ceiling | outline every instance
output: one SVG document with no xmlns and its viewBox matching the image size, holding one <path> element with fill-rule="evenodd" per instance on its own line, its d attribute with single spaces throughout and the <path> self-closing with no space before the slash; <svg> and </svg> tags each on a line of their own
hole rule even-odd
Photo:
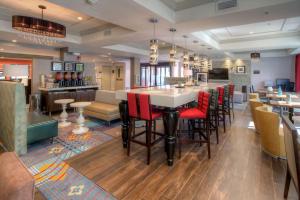
<svg viewBox="0 0 300 200">
<path fill-rule="evenodd" d="M 161 0 L 163 3 L 173 10 L 177 11 L 186 9 L 201 5 L 213 2 L 216 0 Z"/>
<path fill-rule="evenodd" d="M 239 26 L 226 27 L 222 28 L 214 29 L 208 31 L 215 39 L 222 42 L 222 41 L 238 39 L 243 38 L 254 38 L 260 36 L 270 35 L 290 33 L 299 33 L 300 31 L 300 17 L 294 17 L 296 18 L 281 19 L 256 23 L 243 25 Z"/>
<path fill-rule="evenodd" d="M 172 41 L 177 45 L 179 55 L 186 48 L 193 52 L 219 58 L 219 57 L 236 56 L 242 52 L 261 51 L 292 52 L 297 52 L 300 47 L 300 0 L 262 0 L 258 1 L 238 0 L 237 8 L 220 11 L 216 11 L 214 0 L 95 0 L 95 4 L 90 4 L 85 0 L 64 0 L 0 0 L 0 49 L 11 52 L 24 50 L 24 53 L 30 53 L 30 47 L 36 53 L 36 49 L 45 49 L 45 52 L 56 51 L 58 47 L 69 47 L 70 51 L 92 56 L 106 55 L 109 53 L 117 57 L 140 57 L 144 58 L 149 56 L 149 40 L 153 38 L 153 26 L 149 22 L 149 18 L 157 18 L 159 22 L 156 26 L 156 37 L 160 42 L 160 59 L 167 59 L 168 50 Z M 18 15 L 41 16 L 38 7 L 41 3 L 48 7 L 44 15 L 46 19 L 60 23 L 67 27 L 67 36 L 52 47 L 41 46 L 19 37 L 20 33 L 11 28 L 11 15 Z M 173 40 L 169 30 L 172 26 L 177 29 Z M 16 44 L 11 43 L 13 39 L 19 40 Z M 188 36 L 187 42 L 182 36 Z M 82 16 L 82 20 L 77 19 Z"/>
</svg>

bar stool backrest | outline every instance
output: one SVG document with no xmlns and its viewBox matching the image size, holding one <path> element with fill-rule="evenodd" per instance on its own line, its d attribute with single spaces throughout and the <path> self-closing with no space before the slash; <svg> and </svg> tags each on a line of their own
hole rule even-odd
<svg viewBox="0 0 300 200">
<path fill-rule="evenodd" d="M 224 101 L 228 101 L 230 97 L 230 92 L 229 85 L 224 85 Z"/>
<path fill-rule="evenodd" d="M 150 99 L 150 95 L 146 94 L 140 94 L 139 97 L 140 114 L 140 118 L 143 120 L 152 120 L 151 105 Z"/>
<path fill-rule="evenodd" d="M 224 99 L 224 87 L 219 87 L 217 88 L 218 94 L 218 101 L 223 103 Z"/>
<path fill-rule="evenodd" d="M 131 117 L 137 118 L 138 117 L 137 102 L 137 95 L 134 93 L 127 93 L 127 99 L 128 103 L 129 115 Z"/>
<path fill-rule="evenodd" d="M 233 98 L 235 85 L 234 84 L 230 84 L 229 87 L 229 89 L 230 97 Z"/>
<path fill-rule="evenodd" d="M 210 101 L 210 94 L 206 92 L 203 92 L 202 103 L 202 105 L 200 109 L 206 116 L 207 114 L 209 109 L 210 103 L 209 105 Z"/>
<path fill-rule="evenodd" d="M 198 93 L 198 107 L 201 111 L 203 101 L 203 97 L 204 93 L 205 92 L 201 91 Z"/>
<path fill-rule="evenodd" d="M 210 97 L 210 107 L 214 108 L 212 109 L 217 109 L 218 107 L 218 95 L 219 95 L 218 91 L 213 89 L 209 89 Z"/>
</svg>

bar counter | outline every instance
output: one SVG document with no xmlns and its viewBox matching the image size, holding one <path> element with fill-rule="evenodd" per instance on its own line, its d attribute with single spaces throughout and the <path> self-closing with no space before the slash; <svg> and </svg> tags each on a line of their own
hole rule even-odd
<svg viewBox="0 0 300 200">
<path fill-rule="evenodd" d="M 59 104 L 54 104 L 55 100 L 64 99 L 74 99 L 75 102 L 86 101 L 94 101 L 95 99 L 96 90 L 98 90 L 99 86 L 95 85 L 91 85 L 89 86 L 65 87 L 55 88 L 39 88 L 41 95 L 41 104 L 42 110 L 50 114 L 51 116 L 51 112 L 55 112 L 63 110 Z"/>
<path fill-rule="evenodd" d="M 122 133 L 123 147 L 127 148 L 128 133 L 129 129 L 130 121 L 128 112 L 127 93 L 129 92 L 139 94 L 149 94 L 150 96 L 151 104 L 154 105 L 164 107 L 163 120 L 165 136 L 165 149 L 167 157 L 167 163 L 169 166 L 173 166 L 175 148 L 176 138 L 176 134 L 178 122 L 178 114 L 177 107 L 184 105 L 193 101 L 197 101 L 199 91 L 206 91 L 209 89 L 214 89 L 225 84 L 221 83 L 204 83 L 199 86 L 187 86 L 183 88 L 178 88 L 175 86 L 163 86 L 144 88 L 125 90 L 120 90 L 116 91 L 116 98 L 121 100 L 119 107 L 120 115 L 122 122 Z"/>
</svg>

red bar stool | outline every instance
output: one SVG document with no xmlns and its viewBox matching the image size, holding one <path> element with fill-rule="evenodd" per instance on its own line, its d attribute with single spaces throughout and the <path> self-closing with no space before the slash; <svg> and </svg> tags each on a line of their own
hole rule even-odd
<svg viewBox="0 0 300 200">
<path fill-rule="evenodd" d="M 234 84 L 230 84 L 229 86 L 229 90 L 230 98 L 231 107 L 233 118 L 234 120 L 234 101 L 233 103 L 234 91 L 235 85 Z"/>
<path fill-rule="evenodd" d="M 147 147 L 147 164 L 150 164 L 151 148 L 152 146 L 156 144 L 163 139 L 164 139 L 164 134 L 156 132 L 156 125 L 155 120 L 159 119 L 162 115 L 162 113 L 153 111 L 152 108 L 150 100 L 150 96 L 146 94 L 138 94 L 140 95 L 135 95 L 135 98 L 131 97 L 128 97 L 129 115 L 132 120 L 137 119 L 141 120 L 145 120 L 146 124 L 146 131 L 140 132 L 142 133 L 132 135 L 132 129 L 134 129 L 134 124 L 131 123 L 129 132 L 128 143 L 128 157 L 130 154 L 130 143 L 133 142 Z M 144 133 L 146 133 L 146 143 L 141 141 L 135 138 L 143 134 Z M 152 136 L 157 135 L 161 136 L 156 139 L 154 136 L 152 141 Z M 134 103 L 134 99 L 138 99 L 139 100 Z M 152 126 L 154 125 L 153 132 L 152 130 Z M 137 102 L 139 102 L 139 106 L 137 106 Z M 131 96 L 130 92 L 128 95 Z"/>
<path fill-rule="evenodd" d="M 177 133 L 178 140 L 179 154 L 179 159 L 181 156 L 181 146 L 183 142 L 192 143 L 207 143 L 208 153 L 208 158 L 210 158 L 210 127 L 209 129 L 210 124 L 209 119 L 210 119 L 209 114 L 209 106 L 210 94 L 206 92 L 199 92 L 198 97 L 198 107 L 194 108 L 184 109 L 180 111 L 179 116 L 179 129 Z M 198 132 L 199 134 L 199 140 L 192 139 L 184 140 L 181 137 L 182 132 L 180 122 L 181 122 L 185 119 L 190 120 L 199 120 L 199 128 L 193 127 L 193 132 Z M 205 127 L 201 127 L 201 124 L 205 125 L 203 126 Z M 204 134 L 202 130 L 204 130 L 206 134 Z"/>
</svg>

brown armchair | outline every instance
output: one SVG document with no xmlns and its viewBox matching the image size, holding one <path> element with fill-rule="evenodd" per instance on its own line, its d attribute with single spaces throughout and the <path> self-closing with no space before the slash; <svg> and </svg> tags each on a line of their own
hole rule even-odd
<svg viewBox="0 0 300 200">
<path fill-rule="evenodd" d="M 298 199 L 300 199 L 299 187 L 300 183 L 300 173 L 299 148 L 299 144 L 297 140 L 298 135 L 297 131 L 291 121 L 285 116 L 283 116 L 283 123 L 284 139 L 286 152 L 287 162 L 287 169 L 285 186 L 284 191 L 284 198 L 287 198 L 290 184 L 291 180 L 293 180 L 294 185 L 298 194 Z"/>
</svg>

